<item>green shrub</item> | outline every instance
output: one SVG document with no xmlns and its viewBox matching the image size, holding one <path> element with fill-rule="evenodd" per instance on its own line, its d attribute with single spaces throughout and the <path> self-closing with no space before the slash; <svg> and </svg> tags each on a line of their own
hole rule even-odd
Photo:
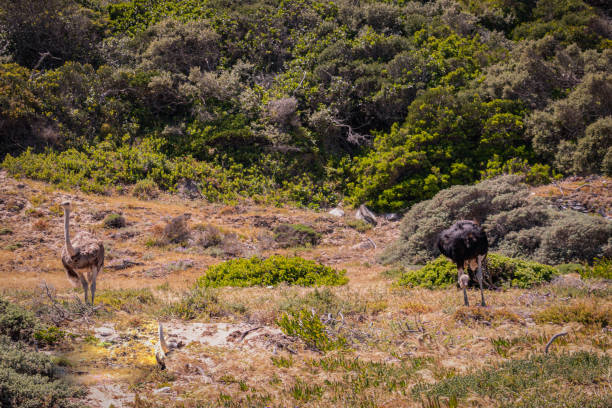
<svg viewBox="0 0 612 408">
<path fill-rule="evenodd" d="M 380 260 L 385 263 L 401 262 L 406 265 L 424 263 L 438 254 L 435 244 L 438 234 L 460 219 L 475 219 L 482 225 L 488 236 L 490 250 L 511 257 L 518 257 L 552 265 L 569 262 L 591 262 L 594 258 L 612 255 L 612 245 L 608 241 L 612 233 L 612 223 L 600 217 L 587 215 L 573 211 L 553 211 L 547 201 L 530 195 L 530 189 L 521 182 L 520 177 L 511 175 L 483 181 L 473 186 L 457 186 L 441 191 L 431 199 L 414 205 L 404 217 L 400 226 L 401 232 L 400 238 L 383 253 Z"/>
<path fill-rule="evenodd" d="M 523 288 L 527 288 L 540 283 L 549 281 L 559 273 L 554 267 L 533 262 L 510 258 L 489 252 L 487 259 L 488 272 L 494 284 Z M 408 271 L 401 275 L 398 281 L 398 285 L 402 286 L 434 288 L 451 286 L 457 283 L 457 265 L 443 255 L 419 269 Z M 473 286 L 477 284 L 474 278 L 469 282 Z"/>
<path fill-rule="evenodd" d="M 33 336 L 38 324 L 34 315 L 30 312 L 0 297 L 0 336 L 6 336 L 14 341 L 21 341 L 29 343 L 33 341 Z"/>
<path fill-rule="evenodd" d="M 317 245 L 321 237 L 319 233 L 309 226 L 301 224 L 281 224 L 274 229 L 275 236 L 274 237 L 276 243 L 282 248 L 301 246 L 313 246 Z"/>
<path fill-rule="evenodd" d="M 0 406 L 8 408 L 36 408 L 40 407 L 57 408 L 67 408 L 80 406 L 71 399 L 85 396 L 85 390 L 68 384 L 61 379 L 51 356 L 29 350 L 20 343 L 12 341 L 7 338 L 0 336 Z"/>
<path fill-rule="evenodd" d="M 42 329 L 37 330 L 33 335 L 39 345 L 45 346 L 46 345 L 54 345 L 58 343 L 64 339 L 66 335 L 66 332 L 55 326 L 49 326 L 49 327 Z"/>
<path fill-rule="evenodd" d="M 122 228 L 126 226 L 126 222 L 125 218 L 121 215 L 119 214 L 113 213 L 108 215 L 104 218 L 103 223 L 105 228 Z"/>
<path fill-rule="evenodd" d="M 591 268 L 585 267 L 581 273 L 582 278 L 600 278 L 612 280 L 612 258 L 600 258 L 595 260 L 593 265 Z"/>
<path fill-rule="evenodd" d="M 307 346 L 320 351 L 329 351 L 329 350 L 346 348 L 346 340 L 340 336 L 333 340 L 327 332 L 326 328 L 317 315 L 303 309 L 298 312 L 293 312 L 289 314 L 284 314 L 277 322 L 284 333 L 290 336 L 295 336 L 303 340 Z"/>
<path fill-rule="evenodd" d="M 281 283 L 304 286 L 323 285 L 342 285 L 348 282 L 344 270 L 338 271 L 315 262 L 298 257 L 288 258 L 280 255 L 264 259 L 253 257 L 249 259 L 239 259 L 227 261 L 209 268 L 206 274 L 197 279 L 197 285 L 201 287 L 209 287 L 232 286 L 240 287 L 277 285 Z"/>
</svg>

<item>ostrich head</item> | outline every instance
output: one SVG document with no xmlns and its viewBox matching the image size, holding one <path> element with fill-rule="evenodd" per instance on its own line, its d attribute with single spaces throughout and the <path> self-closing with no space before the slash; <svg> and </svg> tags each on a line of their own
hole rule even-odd
<svg viewBox="0 0 612 408">
<path fill-rule="evenodd" d="M 64 209 L 65 211 L 69 211 L 71 209 L 71 205 L 70 201 L 65 201 L 61 203 L 61 205 Z"/>
</svg>

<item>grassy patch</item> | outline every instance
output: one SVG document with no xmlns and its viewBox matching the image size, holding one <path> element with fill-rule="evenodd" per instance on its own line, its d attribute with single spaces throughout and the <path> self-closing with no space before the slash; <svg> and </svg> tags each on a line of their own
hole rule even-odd
<svg viewBox="0 0 612 408">
<path fill-rule="evenodd" d="M 431 385 L 420 384 L 413 388 L 413 393 L 417 395 L 424 393 L 431 396 L 465 398 L 474 394 L 491 398 L 496 401 L 511 406 L 515 402 L 523 401 L 526 395 L 537 396 L 544 395 L 543 390 L 550 392 L 550 388 L 557 386 L 562 389 L 564 385 L 589 385 L 605 380 L 612 360 L 609 356 L 585 352 L 578 352 L 573 354 L 551 355 L 539 355 L 528 358 L 507 361 L 497 366 L 481 369 L 468 374 L 455 376 Z M 542 405 L 533 404 L 524 406 L 552 406 L 546 404 Z"/>
<path fill-rule="evenodd" d="M 612 309 L 609 305 L 603 304 L 594 301 L 582 300 L 568 305 L 563 304 L 553 305 L 536 314 L 535 320 L 541 323 L 547 322 L 561 324 L 571 322 L 576 322 L 588 325 L 593 325 L 603 327 L 609 326 L 612 322 Z"/>
<path fill-rule="evenodd" d="M 551 280 L 559 272 L 553 267 L 533 262 L 510 258 L 496 254 L 488 254 L 488 270 L 494 284 L 523 288 L 528 288 L 536 284 Z M 402 286 L 434 288 L 443 287 L 449 287 L 457 283 L 457 266 L 445 257 L 441 256 L 419 269 L 407 271 L 399 277 L 398 285 Z M 470 282 L 474 285 L 474 279 Z"/>
<path fill-rule="evenodd" d="M 122 310 L 128 313 L 138 311 L 143 309 L 143 306 L 154 304 L 157 302 L 152 292 L 147 287 L 142 289 L 107 290 L 99 292 L 96 296 L 96 303 L 107 305 L 116 310 Z"/>
<path fill-rule="evenodd" d="M 470 322 L 491 323 L 494 321 L 504 321 L 519 322 L 520 320 L 519 316 L 513 313 L 503 309 L 496 309 L 496 310 L 474 306 L 459 307 L 453 315 L 454 319 L 468 325 Z"/>
<path fill-rule="evenodd" d="M 168 317 L 175 317 L 186 320 L 189 320 L 197 318 L 203 315 L 212 316 L 219 315 L 221 310 L 218 297 L 216 295 L 210 288 L 201 287 L 197 287 L 183 296 L 180 300 L 169 305 L 162 310 L 161 315 Z"/>
<path fill-rule="evenodd" d="M 297 257 L 273 256 L 267 259 L 255 257 L 248 259 L 239 259 L 227 261 L 209 268 L 206 274 L 197 279 L 198 287 L 210 287 L 233 286 L 240 287 L 277 285 L 281 283 L 304 286 L 325 285 L 342 285 L 348 282 L 344 270 L 339 271 L 312 261 Z"/>
<path fill-rule="evenodd" d="M 372 225 L 369 223 L 363 220 L 359 219 L 351 219 L 346 221 L 347 226 L 356 230 L 359 232 L 363 233 L 371 229 L 372 229 Z"/>
</svg>

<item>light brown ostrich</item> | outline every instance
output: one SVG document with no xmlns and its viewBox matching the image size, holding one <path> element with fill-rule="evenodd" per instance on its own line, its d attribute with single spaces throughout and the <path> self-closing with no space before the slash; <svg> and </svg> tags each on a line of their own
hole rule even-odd
<svg viewBox="0 0 612 408">
<path fill-rule="evenodd" d="M 83 286 L 85 303 L 88 303 L 88 290 L 91 290 L 91 304 L 93 305 L 96 287 L 96 279 L 98 274 L 102 269 L 104 261 L 104 247 L 102 242 L 89 233 L 84 231 L 77 232 L 72 241 L 71 241 L 69 232 L 70 202 L 66 201 L 61 204 L 64 209 L 64 224 L 65 244 L 62 251 L 62 262 L 67 274 L 69 281 L 75 286 L 80 283 Z M 85 269 L 85 271 L 79 271 Z"/>
</svg>

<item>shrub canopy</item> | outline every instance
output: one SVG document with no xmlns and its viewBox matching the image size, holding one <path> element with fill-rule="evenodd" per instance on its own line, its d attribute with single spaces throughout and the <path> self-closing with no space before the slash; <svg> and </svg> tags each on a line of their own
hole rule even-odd
<svg viewBox="0 0 612 408">
<path fill-rule="evenodd" d="M 197 286 L 204 287 L 235 286 L 240 287 L 277 285 L 281 283 L 304 286 L 325 285 L 345 285 L 348 281 L 344 270 L 338 271 L 332 268 L 298 257 L 290 258 L 278 255 L 265 259 L 254 257 L 247 259 L 230 260 L 209 268 L 206 274 L 197 279 Z"/>
</svg>

